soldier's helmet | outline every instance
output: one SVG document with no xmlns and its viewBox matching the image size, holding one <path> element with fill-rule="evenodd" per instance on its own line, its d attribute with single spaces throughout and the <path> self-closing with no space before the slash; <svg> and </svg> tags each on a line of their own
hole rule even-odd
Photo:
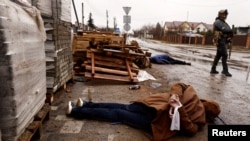
<svg viewBox="0 0 250 141">
<path fill-rule="evenodd" d="M 219 11 L 218 14 L 219 15 L 224 14 L 228 15 L 228 10 L 227 9 L 223 9 Z"/>
</svg>

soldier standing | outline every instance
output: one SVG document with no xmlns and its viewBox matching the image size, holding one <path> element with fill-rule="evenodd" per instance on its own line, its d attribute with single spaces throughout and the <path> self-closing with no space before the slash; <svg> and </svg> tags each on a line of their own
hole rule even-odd
<svg viewBox="0 0 250 141">
<path fill-rule="evenodd" d="M 228 13 L 227 9 L 223 9 L 218 12 L 218 18 L 217 16 L 213 25 L 214 31 L 214 39 L 213 41 L 217 48 L 216 56 L 215 56 L 210 73 L 213 74 L 218 74 L 218 72 L 216 69 L 216 67 L 221 57 L 222 61 L 222 65 L 223 69 L 221 73 L 225 75 L 230 77 L 232 76 L 228 71 L 228 67 L 227 63 L 228 55 L 227 50 L 228 46 L 231 42 L 233 35 L 233 31 L 230 27 L 225 21 L 227 17 Z"/>
</svg>

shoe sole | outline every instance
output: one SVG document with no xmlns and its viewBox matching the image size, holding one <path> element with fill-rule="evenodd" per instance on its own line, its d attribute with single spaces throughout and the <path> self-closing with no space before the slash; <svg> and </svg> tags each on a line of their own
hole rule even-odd
<svg viewBox="0 0 250 141">
<path fill-rule="evenodd" d="M 82 107 L 83 105 L 83 100 L 79 98 L 76 105 L 78 107 Z"/>
<path fill-rule="evenodd" d="M 232 75 L 226 75 L 225 73 L 221 73 L 224 75 L 228 77 L 232 77 Z"/>
<path fill-rule="evenodd" d="M 220 74 L 218 73 L 211 73 L 210 71 L 210 74 Z"/>
</svg>

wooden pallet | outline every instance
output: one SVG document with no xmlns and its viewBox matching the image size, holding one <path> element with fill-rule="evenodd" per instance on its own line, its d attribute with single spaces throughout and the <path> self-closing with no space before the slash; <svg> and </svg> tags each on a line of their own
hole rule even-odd
<svg viewBox="0 0 250 141">
<path fill-rule="evenodd" d="M 42 135 L 43 133 L 42 125 L 44 121 L 49 119 L 50 107 L 51 106 L 47 103 L 46 103 L 39 112 L 35 115 L 34 120 L 25 130 L 18 139 L 18 141 L 31 141 L 32 139 L 39 138 L 39 140 Z"/>
<path fill-rule="evenodd" d="M 52 92 L 47 92 L 46 94 L 46 98 L 45 103 L 48 103 L 50 106 L 54 100 L 54 93 Z"/>
<path fill-rule="evenodd" d="M 133 62 L 134 58 L 138 57 L 143 56 L 143 54 L 135 53 L 131 53 L 119 50 L 107 49 L 100 49 L 102 50 L 94 49 L 91 49 L 87 50 L 87 56 L 88 60 L 86 61 L 85 62 L 85 67 L 86 71 L 85 73 L 85 77 L 112 80 L 128 82 L 138 82 L 137 75 L 139 71 L 138 67 L 133 67 L 135 66 Z"/>
<path fill-rule="evenodd" d="M 71 82 L 74 82 L 74 75 L 72 75 L 71 78 L 67 78 L 68 80 L 66 83 L 66 81 L 61 83 L 59 88 L 55 89 L 53 89 L 47 88 L 46 99 L 45 98 L 45 103 L 48 103 L 50 105 L 52 104 L 55 98 L 54 94 L 60 90 L 64 90 L 66 93 L 70 92 L 70 90 L 67 86 L 67 83 Z"/>
<path fill-rule="evenodd" d="M 75 44 L 73 44 L 73 51 L 75 54 L 73 57 L 75 62 L 79 60 L 74 67 L 75 75 L 83 74 L 86 78 L 94 78 L 112 80 L 128 82 L 138 82 L 137 76 L 139 71 L 139 69 L 142 65 L 138 66 L 139 63 L 147 62 L 147 57 L 151 57 L 151 53 L 146 50 L 141 49 L 136 41 L 133 41 L 133 44 L 129 45 L 126 44 L 126 37 L 125 33 L 123 37 L 111 34 L 97 33 L 93 33 L 82 33 L 74 37 Z M 80 48 L 83 49 L 84 47 L 84 58 L 81 56 L 77 56 L 79 51 L 83 52 L 83 50 L 79 50 Z M 75 43 L 79 41 L 79 45 Z M 84 40 L 84 45 L 82 44 Z"/>
</svg>

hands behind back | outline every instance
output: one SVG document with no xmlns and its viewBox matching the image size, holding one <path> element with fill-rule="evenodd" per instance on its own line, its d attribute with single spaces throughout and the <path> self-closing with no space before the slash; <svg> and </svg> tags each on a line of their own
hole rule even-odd
<svg viewBox="0 0 250 141">
<path fill-rule="evenodd" d="M 180 103 L 179 96 L 176 94 L 172 94 L 170 98 L 169 97 L 169 102 L 170 106 L 169 113 L 170 118 L 172 119 L 174 113 L 174 109 L 177 107 L 181 106 L 183 104 Z"/>
</svg>

